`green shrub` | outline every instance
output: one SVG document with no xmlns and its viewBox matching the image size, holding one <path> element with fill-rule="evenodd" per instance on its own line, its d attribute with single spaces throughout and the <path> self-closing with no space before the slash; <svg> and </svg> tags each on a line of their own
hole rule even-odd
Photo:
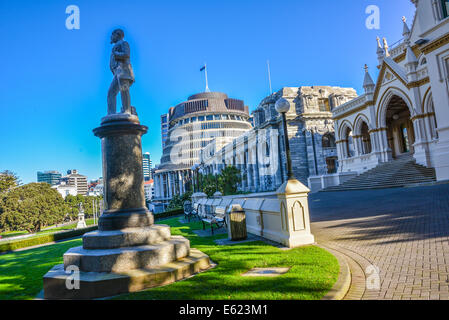
<svg viewBox="0 0 449 320">
<path fill-rule="evenodd" d="M 155 220 L 158 220 L 167 218 L 179 215 L 184 214 L 184 210 L 182 209 L 176 209 L 174 210 L 166 211 L 162 213 L 158 214 L 154 214 Z"/>
<path fill-rule="evenodd" d="M 97 229 L 97 226 L 92 226 L 92 227 L 67 231 L 58 233 L 50 234 L 22 239 L 4 243 L 0 244 L 0 252 L 4 252 L 11 251 L 23 248 L 52 242 L 71 238 L 83 235 L 85 233 L 93 231 Z"/>
</svg>

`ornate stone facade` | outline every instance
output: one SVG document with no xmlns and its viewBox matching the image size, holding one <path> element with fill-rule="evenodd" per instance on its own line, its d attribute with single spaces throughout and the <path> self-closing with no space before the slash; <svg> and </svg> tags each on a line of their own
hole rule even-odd
<svg viewBox="0 0 449 320">
<path fill-rule="evenodd" d="M 375 84 L 367 70 L 365 74 L 364 87 L 365 94 L 336 108 L 333 112 L 336 128 L 336 136 L 338 148 L 339 171 L 343 173 L 352 172 L 360 174 L 375 167 L 381 163 L 405 156 L 413 157 L 419 165 L 436 168 L 437 180 L 449 180 L 449 23 L 449 18 L 441 6 L 446 2 L 434 0 L 430 1 L 412 1 L 417 8 L 411 29 L 403 18 L 403 40 L 393 48 L 389 48 L 385 38 L 382 45 L 378 37 L 377 51 L 380 73 Z"/>
<path fill-rule="evenodd" d="M 309 176 L 323 174 L 337 170 L 337 157 L 332 116 L 333 109 L 356 97 L 355 89 L 323 86 L 311 87 L 287 87 L 264 99 L 253 113 L 255 128 L 235 139 L 222 148 L 217 138 L 202 151 L 200 159 L 203 171 L 208 174 L 218 174 L 225 166 L 232 165 L 240 169 L 242 177 L 242 182 L 239 189 L 245 192 L 254 192 L 275 191 L 286 179 L 287 175 L 283 131 L 281 125 L 281 118 L 275 109 L 275 102 L 282 97 L 288 100 L 292 106 L 286 116 L 287 120 L 293 170 L 296 178 L 306 184 Z"/>
</svg>

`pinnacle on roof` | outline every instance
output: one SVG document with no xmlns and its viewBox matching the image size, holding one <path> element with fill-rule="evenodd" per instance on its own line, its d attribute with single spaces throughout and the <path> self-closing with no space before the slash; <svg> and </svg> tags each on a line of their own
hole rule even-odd
<svg viewBox="0 0 449 320">
<path fill-rule="evenodd" d="M 383 55 L 384 53 L 384 51 L 381 44 L 380 39 L 379 37 L 375 38 L 377 39 L 377 54 L 379 55 Z"/>
<path fill-rule="evenodd" d="M 368 66 L 365 64 L 364 70 L 365 68 L 365 74 L 363 86 L 365 90 L 365 92 L 370 92 L 374 89 L 375 85 L 375 84 L 370 75 L 368 71 Z"/>
<path fill-rule="evenodd" d="M 402 17 L 403 25 L 403 34 L 404 38 L 408 39 L 410 37 L 411 33 L 411 32 L 406 22 L 406 20 L 405 16 Z"/>
<path fill-rule="evenodd" d="M 386 38 L 384 36 L 383 41 L 383 47 L 385 52 L 385 56 L 388 57 L 390 56 L 388 43 L 387 42 Z"/>
<path fill-rule="evenodd" d="M 410 43 L 407 44 L 406 55 L 406 59 L 407 63 L 417 63 L 418 61 L 418 60 L 412 49 L 410 45 Z"/>
</svg>

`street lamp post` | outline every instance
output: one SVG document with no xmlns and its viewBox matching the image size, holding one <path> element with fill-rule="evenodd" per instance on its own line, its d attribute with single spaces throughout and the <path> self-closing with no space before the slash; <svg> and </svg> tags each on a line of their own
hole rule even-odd
<svg viewBox="0 0 449 320">
<path fill-rule="evenodd" d="M 317 156 L 316 150 L 315 137 L 316 132 L 317 134 L 317 129 L 318 128 L 314 127 L 309 131 L 311 132 L 312 142 L 314 156 L 315 172 L 317 177 L 318 175 L 318 167 Z"/>
<path fill-rule="evenodd" d="M 204 181 L 204 171 L 202 166 L 200 165 L 199 164 L 197 171 L 198 169 L 198 176 L 197 174 L 198 182 L 198 192 L 203 192 L 200 188 L 200 184 L 203 185 Z M 201 178 L 200 176 L 201 173 Z"/>
<path fill-rule="evenodd" d="M 289 143 L 287 127 L 286 114 L 290 109 L 290 104 L 285 98 L 281 98 L 276 102 L 275 107 L 277 112 L 281 114 L 282 118 L 283 125 L 284 139 L 284 143 L 286 152 L 287 162 L 287 180 L 291 180 L 295 179 L 292 170 L 291 155 Z"/>
<path fill-rule="evenodd" d="M 193 187 L 193 191 L 194 193 L 199 192 L 198 175 L 198 168 L 199 168 L 198 164 L 194 164 L 196 165 L 193 165 L 191 169 L 192 169 L 193 176 L 192 179 Z"/>
</svg>

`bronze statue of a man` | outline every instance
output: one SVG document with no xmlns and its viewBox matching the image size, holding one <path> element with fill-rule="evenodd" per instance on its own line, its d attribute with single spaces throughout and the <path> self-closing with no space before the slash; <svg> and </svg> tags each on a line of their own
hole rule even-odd
<svg viewBox="0 0 449 320">
<path fill-rule="evenodd" d="M 111 41 L 114 45 L 112 49 L 110 60 L 110 68 L 114 76 L 108 92 L 108 114 L 116 114 L 116 100 L 118 92 L 120 92 L 122 104 L 121 113 L 126 113 L 131 114 L 131 106 L 129 90 L 130 86 L 134 83 L 134 75 L 130 60 L 130 49 L 129 44 L 124 40 L 124 33 L 122 29 L 117 29 L 112 32 Z"/>
</svg>

